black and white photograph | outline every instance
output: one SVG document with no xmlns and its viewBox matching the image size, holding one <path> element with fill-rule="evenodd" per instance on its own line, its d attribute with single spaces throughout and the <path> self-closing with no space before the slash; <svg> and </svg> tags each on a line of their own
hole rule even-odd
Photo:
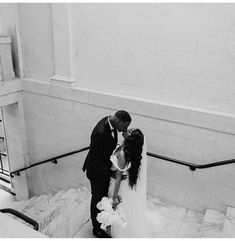
<svg viewBox="0 0 235 241">
<path fill-rule="evenodd" d="M 151 238 L 235 238 L 235 6 L 235 2 L 217 2 L 203 1 L 199 2 L 137 1 L 67 1 L 18 2 L 0 2 L 0 238 Z"/>
</svg>

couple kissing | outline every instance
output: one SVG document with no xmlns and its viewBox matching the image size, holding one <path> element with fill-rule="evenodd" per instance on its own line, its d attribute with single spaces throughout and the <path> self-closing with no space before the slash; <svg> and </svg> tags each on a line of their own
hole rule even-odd
<svg viewBox="0 0 235 241">
<path fill-rule="evenodd" d="M 146 211 L 146 167 L 147 163 L 146 152 L 146 148 L 144 136 L 140 129 L 128 129 L 132 119 L 129 113 L 123 110 L 119 110 L 112 116 L 107 116 L 101 119 L 94 128 L 91 135 L 90 144 L 90 148 L 82 168 L 90 182 L 91 190 L 91 199 L 90 212 L 93 229 L 93 233 L 96 237 L 103 238 L 111 238 L 146 237 L 146 229 L 145 225 Z M 97 220 L 97 216 L 100 211 L 97 207 L 97 203 L 99 203 L 103 197 L 107 197 L 111 198 L 113 207 L 121 206 L 126 216 L 127 224 L 125 227 L 118 225 L 112 225 L 110 229 L 105 230 L 101 229 L 101 225 Z M 123 143 L 117 147 L 118 139 L 118 132 L 122 132 L 124 139 Z"/>
</svg>

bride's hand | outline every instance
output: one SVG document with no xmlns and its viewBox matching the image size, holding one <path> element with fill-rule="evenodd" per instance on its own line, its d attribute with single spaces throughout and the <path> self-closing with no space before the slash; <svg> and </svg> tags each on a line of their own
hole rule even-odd
<svg viewBox="0 0 235 241">
<path fill-rule="evenodd" d="M 113 202 L 112 204 L 114 211 L 119 203 L 120 203 L 118 197 L 113 197 Z"/>
<path fill-rule="evenodd" d="M 120 204 L 122 201 L 122 197 L 119 195 L 117 195 L 117 198 Z"/>
</svg>

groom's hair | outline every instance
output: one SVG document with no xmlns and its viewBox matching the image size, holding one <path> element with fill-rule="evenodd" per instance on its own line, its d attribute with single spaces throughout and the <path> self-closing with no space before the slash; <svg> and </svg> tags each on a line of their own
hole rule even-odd
<svg viewBox="0 0 235 241">
<path fill-rule="evenodd" d="M 114 117 L 123 122 L 131 122 L 131 117 L 129 113 L 127 111 L 123 110 L 120 110 L 116 112 L 114 116 Z"/>
</svg>

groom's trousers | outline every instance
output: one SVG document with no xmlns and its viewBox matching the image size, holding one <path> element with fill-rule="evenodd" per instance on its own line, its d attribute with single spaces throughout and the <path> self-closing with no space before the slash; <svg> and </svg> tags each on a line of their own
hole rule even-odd
<svg viewBox="0 0 235 241">
<path fill-rule="evenodd" d="M 97 215 L 100 211 L 96 206 L 99 201 L 104 197 L 107 197 L 108 195 L 108 191 L 109 187 L 110 179 L 104 178 L 102 176 L 98 175 L 87 175 L 88 179 L 90 180 L 91 188 L 91 195 L 92 193 L 90 209 L 91 214 L 91 218 L 93 227 L 95 230 L 99 230 L 101 224 L 96 220 Z"/>
</svg>

